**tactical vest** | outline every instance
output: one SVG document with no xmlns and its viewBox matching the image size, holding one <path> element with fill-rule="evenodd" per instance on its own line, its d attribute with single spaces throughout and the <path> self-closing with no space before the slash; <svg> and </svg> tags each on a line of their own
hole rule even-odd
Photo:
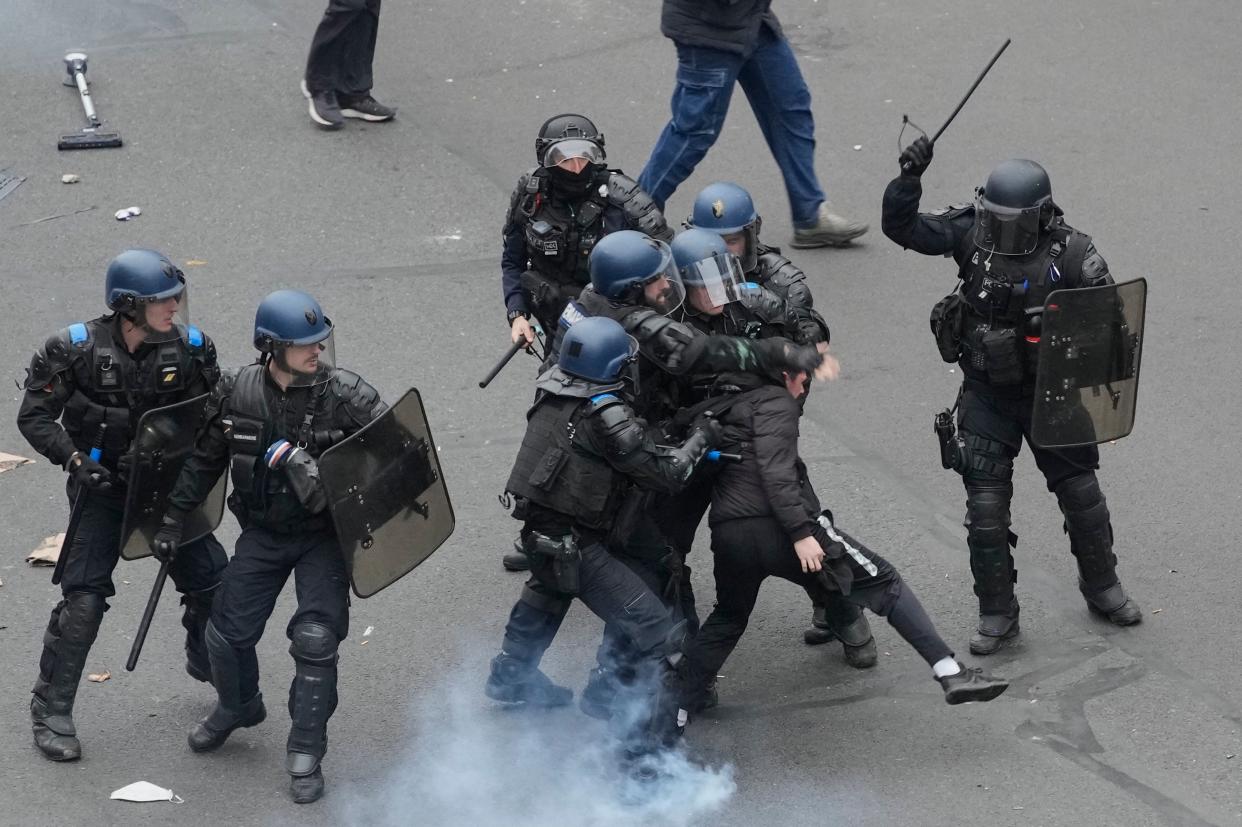
<svg viewBox="0 0 1242 827">
<path fill-rule="evenodd" d="M 960 364 L 966 376 L 998 386 L 1019 386 L 1031 380 L 1036 372 L 1042 313 L 1048 294 L 1058 289 L 1081 287 L 1082 266 L 1091 238 L 1059 221 L 1044 237 L 1033 252 L 1025 256 L 1005 256 L 993 254 L 974 245 L 975 228 L 965 235 L 957 251 L 962 309 Z"/>
<path fill-rule="evenodd" d="M 205 340 L 201 331 L 193 326 L 181 328 L 176 339 L 156 344 L 144 344 L 135 355 L 113 340 L 112 316 L 69 326 L 69 367 L 75 390 L 65 403 L 61 423 L 79 451 L 88 451 L 97 444 L 101 425 L 105 425 L 102 456 L 113 461 L 128 450 L 137 423 L 147 411 L 182 401 L 186 390 L 203 374 L 206 363 Z"/>
<path fill-rule="evenodd" d="M 595 245 L 604 234 L 603 218 L 606 210 L 612 206 L 607 196 L 611 170 L 598 170 L 580 202 L 571 202 L 553 191 L 547 170 L 538 167 L 526 176 L 525 192 L 519 202 L 515 219 L 521 223 L 526 242 L 531 269 L 549 278 L 563 287 L 575 287 L 579 289 L 589 283 L 588 258 Z"/>
<path fill-rule="evenodd" d="M 575 433 L 588 417 L 619 400 L 610 394 L 601 394 L 586 400 L 579 397 L 561 396 L 541 392 L 528 414 L 527 429 L 506 487 L 506 492 L 547 509 L 567 516 L 574 522 L 595 530 L 608 530 L 629 485 L 625 476 L 616 472 L 603 458 L 575 443 Z"/>
<path fill-rule="evenodd" d="M 327 514 L 309 515 L 289 486 L 283 473 L 270 471 L 263 459 L 266 451 L 276 441 L 284 439 L 299 446 L 316 458 L 335 442 L 344 438 L 343 432 L 332 428 L 330 404 L 331 382 L 284 393 L 268 385 L 266 364 L 252 364 L 239 370 L 222 421 L 230 452 L 233 492 L 229 497 L 229 505 L 243 526 L 258 525 L 278 532 L 320 531 L 332 525 Z M 295 418 L 301 422 L 296 426 L 289 425 Z"/>
</svg>

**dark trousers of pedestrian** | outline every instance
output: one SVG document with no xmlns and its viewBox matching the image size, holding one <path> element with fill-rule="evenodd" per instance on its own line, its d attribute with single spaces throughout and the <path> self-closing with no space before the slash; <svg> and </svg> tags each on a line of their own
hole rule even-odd
<svg viewBox="0 0 1242 827">
<path fill-rule="evenodd" d="M 334 91 L 349 98 L 361 97 L 369 94 L 373 84 L 372 67 L 377 37 L 381 0 L 330 0 L 312 40 L 304 79 L 311 94 L 322 91 Z"/>
<path fill-rule="evenodd" d="M 967 498 L 966 524 L 972 571 L 981 614 L 1012 615 L 1016 610 L 1014 585 L 1018 576 L 1011 551 L 1017 539 L 1010 529 L 1010 505 L 1013 494 L 1013 464 L 1024 440 L 1029 444 L 1036 463 L 1045 478 L 1048 490 L 1056 495 L 1080 574 L 1080 590 L 1090 598 L 1118 584 L 1110 514 L 1095 473 L 1100 464 L 1096 445 L 1057 449 L 1043 449 L 1031 442 L 1033 399 L 1030 388 L 996 389 L 975 380 L 967 380 L 960 398 L 957 425 L 971 458 L 963 477 Z"/>
<path fill-rule="evenodd" d="M 812 225 L 825 198 L 814 169 L 815 140 L 811 96 L 788 41 L 777 37 L 765 26 L 761 28 L 759 45 L 749 57 L 728 51 L 676 43 L 678 62 L 676 84 L 671 103 L 672 117 L 663 130 L 637 182 L 661 208 L 676 189 L 690 175 L 721 134 L 736 82 L 742 86 L 766 141 L 783 177 L 795 226 Z"/>
<path fill-rule="evenodd" d="M 276 601 L 291 574 L 295 581 L 297 607 L 286 628 L 296 672 L 290 687 L 291 750 L 321 756 L 326 748 L 326 724 L 337 704 L 336 679 L 337 646 L 348 635 L 349 617 L 348 574 L 337 537 L 332 530 L 284 533 L 248 526 L 238 538 L 235 553 L 224 576 L 212 610 L 211 625 L 230 650 L 222 655 L 230 661 L 227 671 L 217 668 L 221 653 L 212 649 L 213 672 L 227 672 L 236 683 L 228 693 L 245 705 L 259 693 L 259 671 L 255 648 L 275 607 Z M 218 686 L 223 704 L 226 692 Z M 303 729 L 302 738 L 294 738 Z"/>
<path fill-rule="evenodd" d="M 685 700 L 691 707 L 714 678 L 744 634 L 762 583 L 772 575 L 793 582 L 812 592 L 829 590 L 820 574 L 803 572 L 791 540 L 778 522 L 769 516 L 729 520 L 712 526 L 712 546 L 717 597 L 715 608 L 686 649 Z M 844 532 L 834 529 L 830 532 L 846 547 L 849 566 L 854 577 L 847 601 L 882 616 L 930 665 L 954 653 L 935 629 L 916 595 L 887 561 Z"/>
</svg>

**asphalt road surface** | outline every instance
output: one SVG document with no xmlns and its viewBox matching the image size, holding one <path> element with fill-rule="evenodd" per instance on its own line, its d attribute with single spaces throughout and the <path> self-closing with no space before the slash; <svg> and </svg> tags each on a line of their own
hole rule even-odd
<svg viewBox="0 0 1242 827">
<path fill-rule="evenodd" d="M 938 358 L 926 329 L 929 307 L 955 284 L 952 263 L 902 251 L 879 234 L 880 193 L 895 171 L 901 113 L 934 130 L 1004 36 L 1015 43 L 940 143 L 925 182 L 927 207 L 967 201 L 997 160 L 1030 156 L 1045 163 L 1070 221 L 1091 234 L 1119 280 L 1146 276 L 1150 293 L 1138 426 L 1128 439 L 1103 447 L 1102 483 L 1112 508 L 1122 580 L 1146 612 L 1142 626 L 1120 631 L 1087 615 L 1054 501 L 1025 453 L 1014 481 L 1023 642 L 987 662 L 1014 685 L 994 704 L 948 708 L 924 664 L 877 618 L 880 666 L 861 674 L 843 665 L 838 647 L 803 647 L 806 598 L 784 582 L 765 585 L 747 636 L 722 672 L 722 704 L 688 731 L 697 761 L 653 802 L 620 791 L 595 748 L 603 728 L 574 709 L 522 716 L 494 709 L 480 689 L 521 578 L 501 572 L 498 558 L 517 526 L 496 503 L 520 437 L 534 361 L 522 356 L 485 392 L 475 385 L 507 344 L 498 283 L 499 231 L 514 179 L 531 164 L 534 131 L 551 113 L 585 111 L 606 133 L 610 161 L 636 176 L 666 118 L 675 62 L 653 0 L 465 0 L 386 4 L 380 26 L 375 95 L 401 109 L 396 122 L 321 133 L 310 124 L 297 85 L 321 1 L 60 0 L 7 0 L 0 9 L 0 174 L 28 179 L 0 202 L 0 371 L 19 378 L 34 348 L 59 327 L 99 314 L 105 262 L 127 246 L 155 246 L 187 267 L 193 315 L 232 366 L 249 361 L 252 308 L 269 289 L 297 286 L 317 294 L 337 326 L 337 357 L 395 398 L 412 385 L 423 392 L 457 512 L 457 533 L 434 557 L 394 587 L 354 605 L 351 636 L 341 645 L 341 706 L 332 721 L 325 799 L 300 809 L 286 797 L 287 592 L 260 648 L 270 718 L 209 757 L 189 754 L 184 732 L 208 710 L 214 693 L 183 674 L 176 601 L 169 589 L 137 672 L 122 667 L 155 567 L 149 560 L 117 568 L 118 592 L 86 669 L 112 680 L 83 684 L 76 713 L 85 758 L 55 766 L 33 751 L 26 708 L 43 630 L 57 591 L 23 556 L 67 521 L 61 471 L 42 461 L 0 474 L 0 822 L 7 824 L 464 824 L 1221 825 L 1242 823 L 1239 563 L 1238 411 L 1236 205 L 1242 32 L 1235 3 L 1227 2 L 776 2 L 815 99 L 819 172 L 834 206 L 872 222 L 872 232 L 851 250 L 795 252 L 831 325 L 844 377 L 810 397 L 802 451 L 839 522 L 895 562 L 963 654 L 974 616 L 958 477 L 939 468 L 931 416 L 952 403 L 959 377 Z M 791 230 L 779 175 L 740 93 L 719 143 L 667 210 L 679 222 L 699 186 L 735 179 L 755 193 L 769 243 L 786 244 Z M 61 55 L 86 49 L 98 108 L 126 142 L 124 149 L 58 154 L 55 139 L 83 122 L 76 96 L 61 85 Z M 578 606 L 544 663 L 553 679 L 581 688 L 601 625 Z M 176 790 L 184 805 L 112 803 L 108 793 L 139 778 Z M 14 423 L 19 393 L 9 385 L 0 451 L 31 456 Z M 691 560 L 703 611 L 711 608 L 710 554 L 703 543 Z M 112 213 L 134 204 L 143 216 L 123 224 Z"/>
</svg>

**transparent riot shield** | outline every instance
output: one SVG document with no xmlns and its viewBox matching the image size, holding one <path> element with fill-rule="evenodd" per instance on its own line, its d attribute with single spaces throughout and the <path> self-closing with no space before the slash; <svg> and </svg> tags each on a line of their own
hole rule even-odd
<svg viewBox="0 0 1242 827">
<path fill-rule="evenodd" d="M 126 559 L 137 559 L 151 554 L 150 542 L 161 524 L 168 500 L 184 464 L 193 451 L 197 432 L 202 421 L 209 393 L 179 403 L 149 411 L 140 419 L 130 451 L 132 464 L 127 483 L 127 496 L 121 539 L 121 554 Z M 182 545 L 195 541 L 214 530 L 222 522 L 228 474 L 222 474 L 206 500 L 185 519 Z"/>
<path fill-rule="evenodd" d="M 454 532 L 455 518 L 419 392 L 411 388 L 396 404 L 357 433 L 326 451 L 318 460 L 320 478 L 327 494 L 329 507 L 350 574 L 353 589 L 359 598 L 369 597 L 403 577 L 430 556 Z"/>
<path fill-rule="evenodd" d="M 1032 421 L 1032 442 L 1044 449 L 1098 444 L 1127 436 L 1133 428 L 1137 398 L 1147 287 L 1145 278 L 1120 284 L 1055 291 L 1048 296 L 1043 313 Z"/>
</svg>

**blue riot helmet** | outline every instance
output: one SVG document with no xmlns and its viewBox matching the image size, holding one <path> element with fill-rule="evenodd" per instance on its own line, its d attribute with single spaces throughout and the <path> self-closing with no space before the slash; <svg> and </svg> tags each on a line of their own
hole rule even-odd
<svg viewBox="0 0 1242 827">
<path fill-rule="evenodd" d="M 680 275 L 686 290 L 688 307 L 695 311 L 708 315 L 719 315 L 727 303 L 737 301 L 746 281 L 737 257 L 730 253 L 723 237 L 710 230 L 695 227 L 683 231 L 675 237 L 670 246 Z"/>
<path fill-rule="evenodd" d="M 1001 255 L 1025 255 L 1033 252 L 1039 243 L 1041 232 L 1059 211 L 1053 201 L 1049 176 L 1041 165 L 1031 160 L 1015 159 L 1001 162 L 991 172 L 984 186 L 976 194 L 976 220 L 975 243 L 981 249 Z"/>
<path fill-rule="evenodd" d="M 109 309 L 118 313 L 132 324 L 145 330 L 147 341 L 157 342 L 177 339 L 189 322 L 187 286 L 183 272 L 161 253 L 147 249 L 129 249 L 114 258 L 107 268 L 105 282 L 105 302 Z"/>
<path fill-rule="evenodd" d="M 679 308 L 686 294 L 668 244 L 634 230 L 622 230 L 605 235 L 593 248 L 588 263 L 592 284 L 600 295 L 617 304 L 639 304 L 647 306 L 666 316 Z"/>
<path fill-rule="evenodd" d="M 561 341 L 557 366 L 565 373 L 597 384 L 610 385 L 622 381 L 628 367 L 638 359 L 638 342 L 615 320 L 600 316 L 584 318 L 574 323 L 565 333 Z"/>
<path fill-rule="evenodd" d="M 717 182 L 707 186 L 696 196 L 691 215 L 687 221 L 688 226 L 709 230 L 724 237 L 741 263 L 744 273 L 754 272 L 758 262 L 758 238 L 762 223 L 749 192 L 733 182 Z"/>
<path fill-rule="evenodd" d="M 334 328 L 317 301 L 310 295 L 302 291 L 285 289 L 270 293 L 260 302 L 255 318 L 253 341 L 256 348 L 272 361 L 276 369 L 286 374 L 289 386 L 305 386 L 325 382 L 330 378 L 335 367 Z"/>
</svg>

